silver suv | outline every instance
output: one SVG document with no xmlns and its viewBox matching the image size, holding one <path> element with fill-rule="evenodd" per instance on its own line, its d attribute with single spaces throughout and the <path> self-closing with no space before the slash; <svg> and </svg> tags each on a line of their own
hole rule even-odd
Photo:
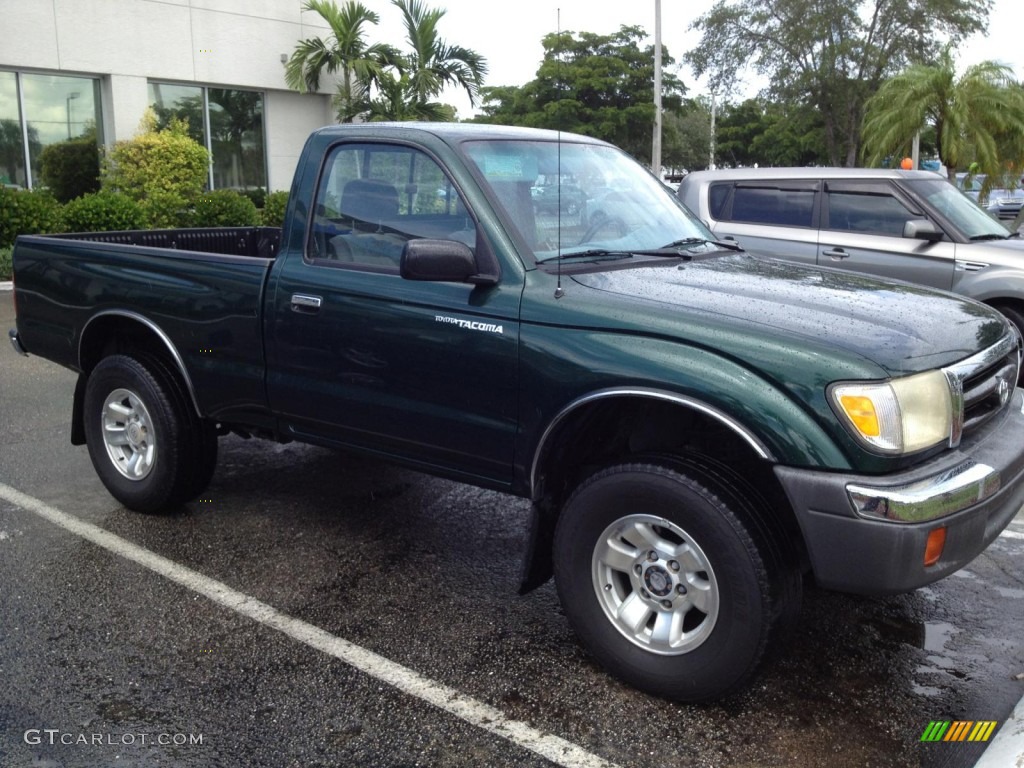
<svg viewBox="0 0 1024 768">
<path fill-rule="evenodd" d="M 757 168 L 693 172 L 681 182 L 677 195 L 721 240 L 733 241 L 755 254 L 885 276 L 952 291 L 995 306 L 1024 333 L 1024 240 L 982 210 L 949 181 L 933 172 L 875 169 L 817 168 Z"/>
</svg>

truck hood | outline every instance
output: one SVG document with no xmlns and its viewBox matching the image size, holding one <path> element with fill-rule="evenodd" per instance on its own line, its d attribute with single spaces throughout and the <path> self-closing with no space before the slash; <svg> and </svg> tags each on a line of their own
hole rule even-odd
<svg viewBox="0 0 1024 768">
<path fill-rule="evenodd" d="M 850 353 L 881 368 L 887 376 L 898 376 L 952 364 L 996 343 L 1009 329 L 1001 315 L 980 303 L 950 294 L 906 283 L 881 280 L 853 273 L 737 254 L 672 265 L 657 265 L 574 274 L 572 279 L 583 287 L 626 298 L 635 306 L 639 299 L 649 310 L 637 319 L 646 331 L 685 338 L 698 343 L 706 333 L 709 345 L 720 345 L 730 334 L 744 338 L 743 349 L 777 349 L 788 338 L 803 345 Z"/>
</svg>

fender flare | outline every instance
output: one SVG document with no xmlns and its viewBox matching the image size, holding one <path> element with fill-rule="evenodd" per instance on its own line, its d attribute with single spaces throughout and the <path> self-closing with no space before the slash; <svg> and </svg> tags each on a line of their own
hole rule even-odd
<svg viewBox="0 0 1024 768">
<path fill-rule="evenodd" d="M 83 326 L 79 336 L 78 343 L 77 358 L 80 370 L 84 371 L 83 358 L 83 344 L 88 334 L 89 328 L 96 320 L 106 317 L 122 318 L 136 322 L 144 326 L 156 336 L 164 346 L 178 372 L 181 376 L 190 400 L 198 416 L 203 417 L 192 381 L 181 355 L 166 332 L 150 319 L 136 312 L 125 310 L 104 310 L 93 315 Z"/>
<path fill-rule="evenodd" d="M 600 390 L 581 396 L 562 408 L 550 422 L 544 431 L 533 454 L 529 477 L 530 498 L 535 500 L 538 487 L 538 474 L 542 459 L 548 447 L 548 443 L 557 428 L 578 408 L 600 400 L 616 397 L 641 397 L 670 403 L 694 410 L 719 422 L 728 428 L 749 445 L 752 450 L 762 459 L 775 462 L 775 458 L 766 445 L 753 433 L 729 415 L 697 399 L 671 392 L 642 387 L 618 387 Z"/>
</svg>

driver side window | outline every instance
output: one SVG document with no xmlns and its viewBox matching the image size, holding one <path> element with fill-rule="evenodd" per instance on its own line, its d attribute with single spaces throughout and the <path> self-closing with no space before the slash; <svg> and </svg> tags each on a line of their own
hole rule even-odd
<svg viewBox="0 0 1024 768">
<path fill-rule="evenodd" d="M 317 188 L 313 224 L 306 250 L 307 259 L 338 266 L 398 274 L 401 254 L 407 241 L 417 238 L 451 239 L 475 247 L 475 224 L 457 191 L 441 169 L 427 154 L 413 148 L 383 144 L 341 144 L 331 151 Z"/>
</svg>

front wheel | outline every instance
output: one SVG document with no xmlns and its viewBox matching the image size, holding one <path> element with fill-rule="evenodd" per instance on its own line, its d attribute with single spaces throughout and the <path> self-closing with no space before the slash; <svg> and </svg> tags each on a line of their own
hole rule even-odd
<svg viewBox="0 0 1024 768">
<path fill-rule="evenodd" d="M 755 505 L 731 498 L 729 504 L 708 485 L 675 469 L 657 464 L 628 464 L 605 469 L 582 483 L 567 503 L 559 519 L 555 539 L 555 576 L 562 606 L 581 641 L 607 670 L 643 691 L 682 701 L 699 701 L 728 695 L 749 681 L 781 616 L 791 613 L 785 603 L 797 598 L 783 586 L 793 579 L 771 537 L 760 536 Z"/>
<path fill-rule="evenodd" d="M 145 512 L 161 511 L 176 506 L 201 492 L 209 481 L 216 461 L 216 436 L 209 424 L 200 419 L 191 407 L 181 387 L 165 365 L 156 359 L 145 361 L 124 355 L 113 355 L 102 360 L 89 375 L 84 398 L 84 429 L 91 460 L 100 479 L 112 495 L 129 509 Z"/>
</svg>

